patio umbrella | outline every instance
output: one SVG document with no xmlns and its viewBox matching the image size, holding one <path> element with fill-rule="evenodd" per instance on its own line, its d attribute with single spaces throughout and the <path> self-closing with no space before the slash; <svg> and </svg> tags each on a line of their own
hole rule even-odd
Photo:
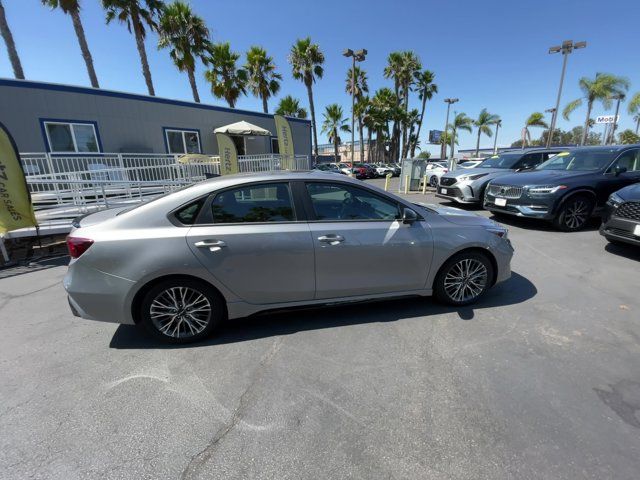
<svg viewBox="0 0 640 480">
<path fill-rule="evenodd" d="M 271 132 L 261 127 L 252 124 L 245 121 L 242 121 L 220 127 L 215 129 L 213 133 L 224 133 L 230 135 L 255 136 L 271 136 Z"/>
</svg>

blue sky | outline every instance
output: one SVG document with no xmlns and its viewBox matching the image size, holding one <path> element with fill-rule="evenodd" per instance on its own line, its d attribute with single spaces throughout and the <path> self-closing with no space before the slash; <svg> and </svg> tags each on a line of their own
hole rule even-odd
<svg viewBox="0 0 640 480">
<path fill-rule="evenodd" d="M 262 45 L 274 58 L 284 78 L 280 97 L 290 93 L 307 105 L 306 92 L 302 84 L 292 79 L 286 57 L 291 45 L 298 38 L 309 35 L 320 45 L 326 56 L 325 75 L 315 86 L 316 109 L 320 113 L 328 103 L 338 102 L 344 106 L 346 115 L 350 110 L 350 100 L 344 91 L 344 79 L 349 63 L 341 54 L 344 48 L 368 48 L 369 54 L 363 67 L 368 73 L 370 90 L 392 84 L 381 76 L 388 53 L 395 50 L 412 49 L 420 56 L 424 66 L 435 72 L 440 92 L 428 105 L 422 135 L 424 140 L 429 129 L 443 129 L 446 110 L 443 98 L 460 97 L 454 108 L 475 118 L 484 106 L 504 119 L 497 143 L 506 145 L 519 138 L 524 119 L 533 111 L 542 111 L 554 105 L 561 67 L 561 55 L 547 55 L 547 48 L 566 39 L 587 40 L 588 48 L 570 56 L 562 105 L 580 95 L 576 82 L 582 76 L 591 76 L 600 71 L 626 76 L 631 82 L 630 92 L 640 91 L 639 2 L 635 0 L 540 0 L 536 1 L 506 0 L 439 2 L 412 0 L 400 1 L 334 1 L 282 0 L 278 2 L 247 1 L 190 0 L 194 11 L 205 19 L 211 31 L 213 41 L 229 41 L 235 51 L 243 52 L 253 44 Z M 90 85 L 69 17 L 41 6 L 40 0 L 3 0 L 26 75 L 30 79 L 78 85 Z M 134 40 L 123 25 L 114 24 L 107 26 L 98 0 L 83 0 L 81 15 L 102 88 L 141 93 L 146 93 Z M 173 66 L 166 50 L 157 51 L 155 34 L 149 34 L 146 44 L 157 96 L 192 100 L 187 78 Z M 224 101 L 213 98 L 203 77 L 204 68 L 199 66 L 197 77 L 202 102 L 223 105 Z M 569 123 L 560 118 L 559 127 L 566 128 L 583 123 L 586 112 L 582 109 L 576 112 Z M 3 45 L 0 55 L 0 77 L 11 77 L 12 73 Z M 237 108 L 261 110 L 259 99 L 247 96 L 239 101 Z M 475 133 L 461 135 L 461 147 L 475 147 Z M 632 127 L 632 120 L 623 109 L 621 128 Z M 481 146 L 491 146 L 493 140 L 483 136 Z M 594 114 L 606 113 L 598 104 Z"/>
</svg>

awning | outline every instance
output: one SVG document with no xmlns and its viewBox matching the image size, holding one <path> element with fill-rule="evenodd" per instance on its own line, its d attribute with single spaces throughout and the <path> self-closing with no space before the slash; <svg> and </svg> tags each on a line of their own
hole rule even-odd
<svg viewBox="0 0 640 480">
<path fill-rule="evenodd" d="M 263 128 L 249 123 L 245 121 L 241 121 L 232 124 L 217 128 L 214 131 L 214 133 L 225 133 L 231 135 L 242 135 L 265 136 L 271 136 L 271 132 Z"/>
</svg>

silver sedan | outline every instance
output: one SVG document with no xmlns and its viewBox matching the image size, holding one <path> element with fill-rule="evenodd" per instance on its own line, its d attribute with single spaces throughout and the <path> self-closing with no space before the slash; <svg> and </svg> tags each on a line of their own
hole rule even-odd
<svg viewBox="0 0 640 480">
<path fill-rule="evenodd" d="M 81 218 L 67 239 L 71 260 L 64 282 L 73 313 L 86 319 L 141 325 L 158 338 L 178 343 L 198 340 L 208 335 L 226 319 L 242 317 L 262 311 L 307 305 L 322 305 L 410 295 L 423 296 L 435 295 L 440 301 L 454 305 L 467 305 L 479 299 L 491 286 L 508 278 L 513 251 L 505 229 L 489 219 L 457 209 L 413 203 L 356 180 L 320 172 L 284 172 L 218 177 L 156 199 L 135 208 L 107 210 Z"/>
</svg>

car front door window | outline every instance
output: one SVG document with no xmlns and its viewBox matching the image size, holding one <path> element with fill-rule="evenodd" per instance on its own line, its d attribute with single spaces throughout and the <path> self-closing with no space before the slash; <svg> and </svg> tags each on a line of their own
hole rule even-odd
<svg viewBox="0 0 640 480">
<path fill-rule="evenodd" d="M 399 207 L 397 203 L 383 198 L 369 191 L 348 185 L 328 183 L 308 183 L 307 188 L 316 219 L 325 221 L 366 220 L 391 221 L 399 219 Z"/>
</svg>

